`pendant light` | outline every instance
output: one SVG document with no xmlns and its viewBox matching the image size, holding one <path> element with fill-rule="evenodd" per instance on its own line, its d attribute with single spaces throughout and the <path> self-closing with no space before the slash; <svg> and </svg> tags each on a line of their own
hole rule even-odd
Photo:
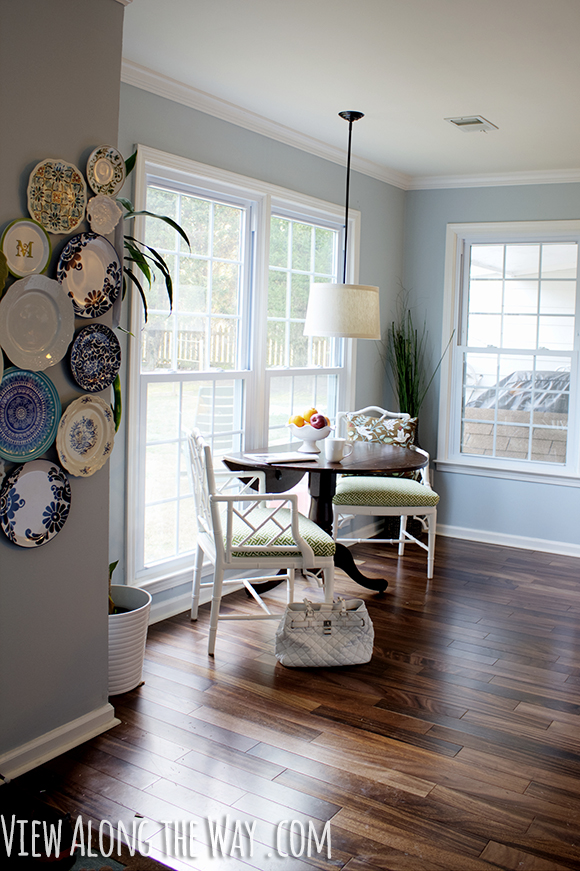
<svg viewBox="0 0 580 871">
<path fill-rule="evenodd" d="M 342 283 L 311 283 L 304 330 L 304 335 L 375 339 L 380 339 L 379 288 L 374 286 L 347 284 L 348 219 L 349 205 L 352 126 L 354 122 L 364 117 L 363 113 L 355 111 L 345 111 L 338 114 L 349 123 L 346 182 L 344 248 Z"/>
</svg>

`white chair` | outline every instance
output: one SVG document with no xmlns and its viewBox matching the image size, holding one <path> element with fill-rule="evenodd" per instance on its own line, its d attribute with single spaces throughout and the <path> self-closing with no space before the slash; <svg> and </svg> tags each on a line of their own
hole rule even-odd
<svg viewBox="0 0 580 871">
<path fill-rule="evenodd" d="M 281 615 L 272 613 L 252 585 L 274 579 L 287 581 L 287 602 L 293 601 L 296 568 L 305 574 L 314 569 L 323 569 L 325 601 L 333 601 L 335 542 L 321 528 L 298 512 L 296 494 L 273 494 L 264 492 L 265 474 L 259 471 L 243 474 L 243 482 L 239 480 L 240 472 L 214 472 L 210 448 L 204 441 L 198 430 L 188 433 L 188 439 L 198 526 L 197 549 L 193 580 L 191 619 L 197 620 L 200 592 L 203 587 L 212 587 L 212 595 L 208 652 L 214 656 L 218 620 L 280 619 Z M 220 615 L 220 606 L 224 587 L 243 584 L 263 611 L 259 615 L 237 614 Z M 204 556 L 212 563 L 214 572 L 212 581 L 201 583 Z M 246 571 L 274 570 L 271 575 L 245 578 Z M 236 578 L 224 580 L 224 572 L 234 570 L 239 574 Z M 253 489 L 258 484 L 261 492 Z"/>
<path fill-rule="evenodd" d="M 367 539 L 338 537 L 339 528 L 354 516 L 363 515 L 377 517 L 400 516 L 398 539 L 372 538 L 373 543 L 398 544 L 398 555 L 403 557 L 406 543 L 410 541 L 427 551 L 427 579 L 433 578 L 438 495 L 429 484 L 429 454 L 412 443 L 417 421 L 408 415 L 389 412 L 374 405 L 354 412 L 339 412 L 337 416 L 337 434 L 344 434 L 344 423 L 348 425 L 346 435 L 352 440 L 377 441 L 399 445 L 421 453 L 428 463 L 412 477 L 396 477 L 391 475 L 361 476 L 340 476 L 333 501 L 334 510 L 333 538 L 343 544 L 361 543 Z M 417 518 L 427 535 L 427 545 L 407 531 L 407 517 Z"/>
</svg>

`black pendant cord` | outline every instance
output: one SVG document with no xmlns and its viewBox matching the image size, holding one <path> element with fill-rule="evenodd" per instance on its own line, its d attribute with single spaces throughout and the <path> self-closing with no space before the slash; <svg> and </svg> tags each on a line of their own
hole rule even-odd
<svg viewBox="0 0 580 871">
<path fill-rule="evenodd" d="M 347 162 L 346 184 L 345 207 L 345 220 L 344 243 L 343 278 L 343 284 L 346 284 L 347 255 L 348 245 L 348 225 L 349 203 L 350 179 L 351 151 L 352 129 L 353 122 L 363 117 L 363 113 L 352 111 L 339 112 L 339 116 L 343 118 L 349 122 L 349 134 L 348 139 Z"/>
</svg>

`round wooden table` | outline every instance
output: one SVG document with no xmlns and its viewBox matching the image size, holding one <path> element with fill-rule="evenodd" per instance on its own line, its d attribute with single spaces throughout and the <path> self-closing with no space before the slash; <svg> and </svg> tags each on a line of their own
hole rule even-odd
<svg viewBox="0 0 580 871">
<path fill-rule="evenodd" d="M 266 488 L 268 492 L 283 492 L 293 488 L 307 473 L 310 498 L 309 518 L 317 523 L 326 532 L 332 536 L 333 514 L 333 499 L 336 489 L 337 475 L 344 473 L 368 476 L 388 473 L 414 471 L 423 467 L 427 461 L 424 455 L 410 449 L 381 443 L 356 441 L 351 454 L 339 463 L 327 462 L 323 452 L 305 461 L 293 462 L 269 462 L 263 458 L 265 454 L 279 455 L 285 451 L 278 448 L 227 455 L 222 462 L 234 472 L 259 468 L 266 473 Z M 335 565 L 344 571 L 355 581 L 368 589 L 383 592 L 388 586 L 387 580 L 366 578 L 358 569 L 348 548 L 342 544 L 336 543 Z M 254 460 L 252 453 L 258 454 Z"/>
</svg>

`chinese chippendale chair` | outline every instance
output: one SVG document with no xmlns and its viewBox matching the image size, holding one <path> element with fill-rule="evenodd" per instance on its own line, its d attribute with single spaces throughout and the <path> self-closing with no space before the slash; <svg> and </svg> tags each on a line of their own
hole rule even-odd
<svg viewBox="0 0 580 871">
<path fill-rule="evenodd" d="M 352 441 L 359 440 L 399 445 L 420 452 L 427 460 L 427 464 L 417 472 L 403 473 L 399 476 L 391 475 L 356 476 L 343 475 L 338 480 L 333 503 L 334 511 L 333 538 L 343 544 L 361 543 L 364 539 L 338 537 L 339 528 L 358 514 L 376 517 L 396 516 L 400 518 L 398 539 L 372 538 L 373 543 L 398 544 L 398 556 L 403 556 L 406 543 L 410 541 L 427 551 L 427 579 L 433 578 L 438 495 L 429 485 L 429 454 L 413 444 L 417 421 L 408 414 L 390 412 L 375 406 L 370 406 L 355 412 L 339 412 L 337 416 L 337 434 L 342 435 L 346 426 L 346 436 Z M 407 530 L 407 517 L 417 518 L 427 535 L 427 544 L 417 538 Z"/>
<path fill-rule="evenodd" d="M 214 472 L 211 451 L 197 429 L 188 434 L 188 441 L 198 526 L 197 549 L 193 580 L 191 619 L 197 620 L 201 588 L 212 587 L 208 654 L 214 656 L 218 621 L 223 620 L 281 619 L 281 614 L 272 613 L 253 585 L 270 580 L 287 580 L 287 602 L 294 601 L 294 581 L 297 568 L 306 575 L 312 570 L 323 569 L 325 602 L 333 602 L 335 541 L 320 528 L 298 512 L 296 494 L 265 494 L 265 476 L 263 472 L 234 473 L 226 471 Z M 262 610 L 261 614 L 219 614 L 224 587 L 243 584 Z M 213 564 L 213 580 L 206 582 L 201 581 L 204 556 Z M 270 575 L 247 578 L 246 571 L 273 570 Z M 224 580 L 224 573 L 233 570 L 237 572 L 237 578 Z"/>
</svg>

